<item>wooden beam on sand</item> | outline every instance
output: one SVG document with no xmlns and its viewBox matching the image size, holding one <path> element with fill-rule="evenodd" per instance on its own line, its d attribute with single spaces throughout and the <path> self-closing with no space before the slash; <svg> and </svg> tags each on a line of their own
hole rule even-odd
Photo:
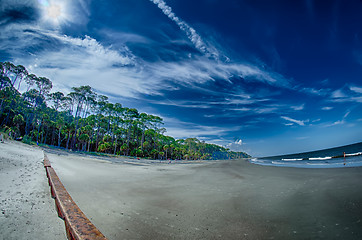
<svg viewBox="0 0 362 240">
<path fill-rule="evenodd" d="M 64 219 L 67 237 L 70 240 L 107 240 L 105 236 L 95 227 L 80 209 L 73 200 L 61 182 L 55 171 L 51 166 L 50 162 L 47 156 L 44 153 L 44 167 L 45 167 L 49 183 L 51 190 L 51 196 L 55 199 L 55 203 L 59 218 Z"/>
</svg>

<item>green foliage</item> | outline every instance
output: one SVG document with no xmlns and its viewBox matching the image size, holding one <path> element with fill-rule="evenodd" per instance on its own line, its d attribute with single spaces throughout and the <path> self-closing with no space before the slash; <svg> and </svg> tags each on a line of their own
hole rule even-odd
<svg viewBox="0 0 362 240">
<path fill-rule="evenodd" d="M 31 137 L 28 135 L 24 135 L 26 136 L 23 136 L 22 142 L 26 143 L 27 144 L 34 144 L 34 142 L 33 142 Z"/>
<path fill-rule="evenodd" d="M 106 143 L 101 143 L 103 144 L 99 145 L 98 150 L 100 152 L 104 152 L 104 153 L 112 147 L 111 143 L 107 142 L 104 142 Z"/>
<path fill-rule="evenodd" d="M 87 142 L 89 139 L 89 135 L 87 134 L 82 134 L 77 138 L 82 142 Z"/>
<path fill-rule="evenodd" d="M 73 87 L 71 91 L 67 96 L 60 92 L 50 93 L 53 84 L 49 79 L 31 74 L 21 65 L 16 66 L 9 62 L 0 62 L 0 127 L 14 138 L 23 138 L 23 142 L 30 143 L 47 144 L 74 150 L 93 152 L 99 152 L 103 154 L 120 154 L 143 157 L 166 159 L 185 159 L 189 160 L 204 159 L 220 159 L 248 157 L 246 153 L 234 153 L 220 146 L 206 143 L 194 138 L 176 140 L 172 137 L 164 135 L 163 121 L 161 117 L 139 112 L 137 109 L 124 107 L 119 103 L 110 103 L 107 96 L 97 94 L 90 86 Z M 20 86 L 26 84 L 26 92 L 19 93 Z"/>
<path fill-rule="evenodd" d="M 143 151 L 142 150 L 138 148 L 135 153 L 137 157 L 142 157 L 143 155 Z"/>
<path fill-rule="evenodd" d="M 24 123 L 24 119 L 22 115 L 20 114 L 16 115 L 13 119 L 13 123 L 17 125 L 18 126 L 23 124 Z"/>
</svg>

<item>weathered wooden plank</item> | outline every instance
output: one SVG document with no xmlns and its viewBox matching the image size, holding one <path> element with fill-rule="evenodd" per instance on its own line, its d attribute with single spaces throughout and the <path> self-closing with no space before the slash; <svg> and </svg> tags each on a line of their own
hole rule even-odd
<svg viewBox="0 0 362 240">
<path fill-rule="evenodd" d="M 46 169 L 52 196 L 55 200 L 56 207 L 59 217 L 63 219 L 65 222 L 66 231 L 68 239 L 71 240 L 75 239 L 78 240 L 106 240 L 105 236 L 95 227 L 80 209 L 73 200 L 61 182 L 54 169 L 50 165 L 49 159 L 49 166 L 45 162 L 45 157 L 44 159 L 44 165 Z"/>
</svg>

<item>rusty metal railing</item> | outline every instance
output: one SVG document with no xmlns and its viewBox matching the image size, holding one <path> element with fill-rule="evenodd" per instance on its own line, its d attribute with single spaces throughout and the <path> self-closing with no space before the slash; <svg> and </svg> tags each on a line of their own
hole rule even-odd
<svg viewBox="0 0 362 240">
<path fill-rule="evenodd" d="M 60 218 L 64 220 L 67 237 L 70 240 L 107 240 L 105 236 L 95 227 L 80 209 L 73 200 L 61 182 L 55 171 L 51 166 L 50 162 L 45 153 L 44 155 L 44 166 L 48 179 L 49 184 L 51 191 L 51 195 L 55 200 L 56 209 Z"/>
</svg>

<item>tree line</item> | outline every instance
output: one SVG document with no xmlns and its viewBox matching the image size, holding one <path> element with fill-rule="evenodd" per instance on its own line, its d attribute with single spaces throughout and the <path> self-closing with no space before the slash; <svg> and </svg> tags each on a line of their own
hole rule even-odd
<svg viewBox="0 0 362 240">
<path fill-rule="evenodd" d="M 45 144 L 79 151 L 108 153 L 113 154 L 140 157 L 147 157 L 155 159 L 184 159 L 188 160 L 205 159 L 220 159 L 250 157 L 244 152 L 234 152 L 218 145 L 206 143 L 195 138 L 179 139 L 164 135 L 163 121 L 161 117 L 140 112 L 134 108 L 128 108 L 119 103 L 110 103 L 107 96 L 98 94 L 89 86 L 72 87 L 72 91 L 68 95 L 61 92 L 51 92 L 53 82 L 45 77 L 39 77 L 34 74 L 29 73 L 23 65 L 15 65 L 10 62 L 0 62 L 0 129 L 16 139 L 21 139 L 26 142 L 34 141 L 39 144 Z"/>
</svg>

